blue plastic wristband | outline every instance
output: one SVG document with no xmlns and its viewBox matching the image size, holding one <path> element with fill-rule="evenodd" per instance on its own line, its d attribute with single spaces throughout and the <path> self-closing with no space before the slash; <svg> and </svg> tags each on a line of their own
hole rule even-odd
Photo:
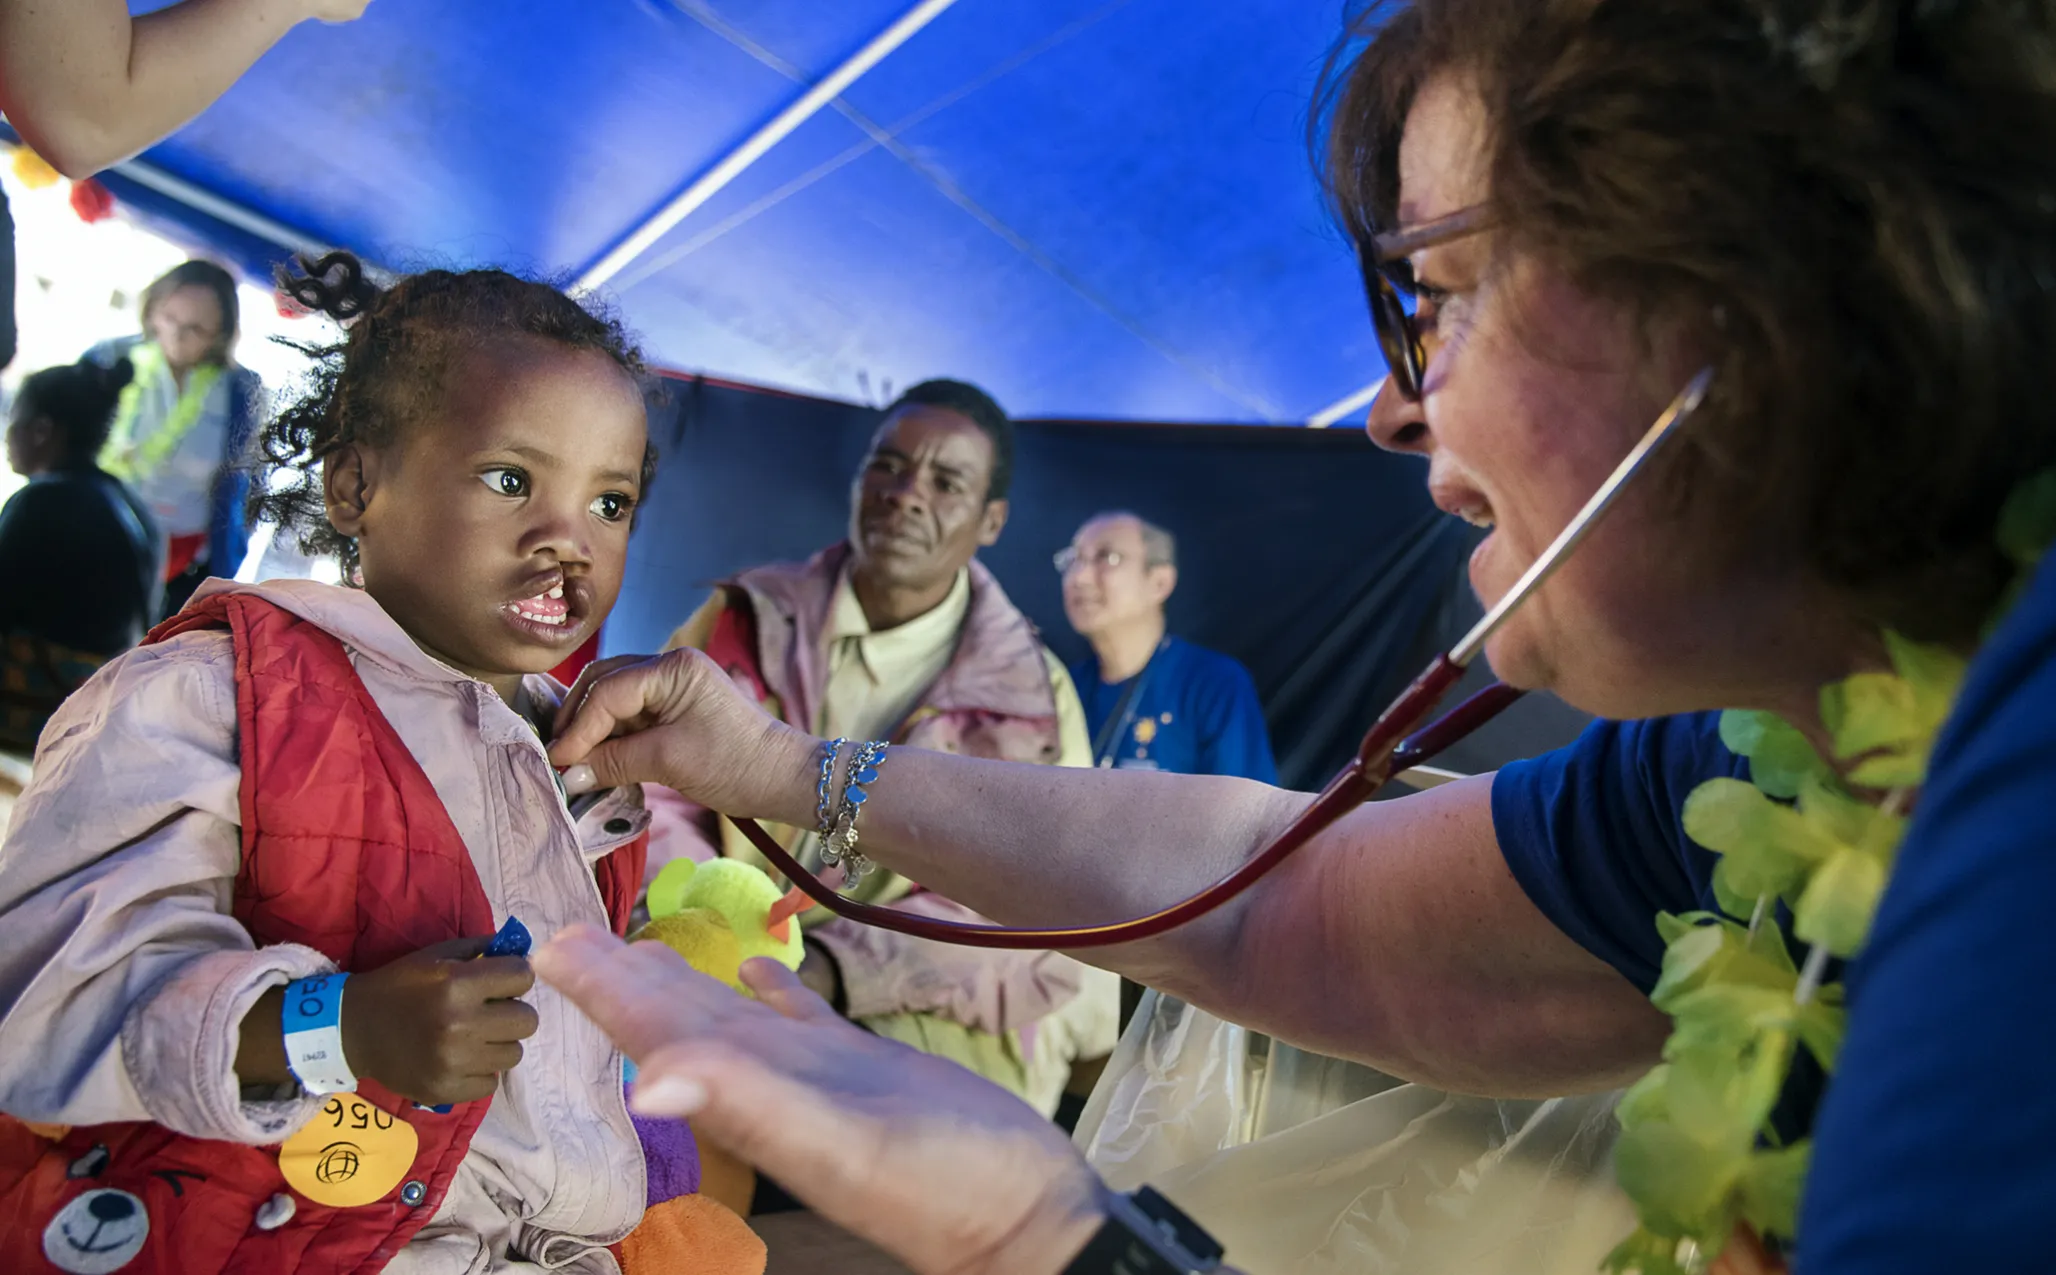
<svg viewBox="0 0 2056 1275">
<path fill-rule="evenodd" d="M 300 980 L 286 986 L 282 1016 L 285 1048 L 289 1070 L 308 1093 L 319 1095 L 356 1091 L 358 1081 L 344 1058 L 340 1027 L 342 996 L 349 974 L 339 972 Z"/>
</svg>

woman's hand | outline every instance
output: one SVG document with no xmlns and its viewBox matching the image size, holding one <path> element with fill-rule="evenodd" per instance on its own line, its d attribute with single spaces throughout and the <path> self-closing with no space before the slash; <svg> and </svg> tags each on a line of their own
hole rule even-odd
<svg viewBox="0 0 2056 1275">
<path fill-rule="evenodd" d="M 1015 1098 L 953 1063 L 883 1040 L 845 1022 L 786 969 L 765 958 L 744 963 L 742 976 L 760 999 L 753 1001 L 692 970 L 676 953 L 654 942 L 628 945 L 594 927 L 568 928 L 534 955 L 536 970 L 588 1013 L 639 1064 L 635 1105 L 645 1114 L 691 1116 L 695 1128 L 758 1167 L 827 1218 L 895 1255 L 917 1272 L 956 1275 L 1059 1272 L 1100 1225 L 1097 1181 L 1060 1130 Z"/>
<path fill-rule="evenodd" d="M 558 711 L 550 753 L 554 764 L 565 767 L 564 784 L 571 794 L 639 782 L 658 782 L 715 811 L 812 825 L 818 764 L 818 741 L 777 721 L 738 688 L 722 670 L 698 650 L 680 649 L 654 658 L 616 657 L 587 668 Z"/>
</svg>

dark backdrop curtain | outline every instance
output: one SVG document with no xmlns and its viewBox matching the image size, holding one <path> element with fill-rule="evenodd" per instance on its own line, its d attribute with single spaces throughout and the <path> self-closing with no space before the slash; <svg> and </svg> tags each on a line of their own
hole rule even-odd
<svg viewBox="0 0 2056 1275">
<path fill-rule="evenodd" d="M 1374 713 L 1476 615 L 1461 573 L 1475 534 L 1427 503 L 1419 462 L 1379 452 L 1359 431 L 1031 421 L 1019 423 L 1011 518 L 1001 541 L 981 557 L 1066 663 L 1087 651 L 1065 622 L 1052 555 L 1087 517 L 1106 509 L 1130 509 L 1178 536 L 1182 579 L 1168 612 L 1175 633 L 1240 659 L 1250 670 L 1266 707 L 1283 783 L 1314 788 L 1347 758 Z M 623 591 L 605 637 L 608 653 L 655 649 L 703 600 L 711 583 L 753 564 L 804 557 L 846 534 L 850 483 L 880 414 L 871 409 L 693 380 L 672 381 L 652 410 L 652 436 L 664 452 L 659 477 L 643 508 Z M 1555 745 L 1575 731 L 1579 718 L 1558 706 L 1523 704 L 1504 723 L 1450 755 L 1447 765 L 1470 772 Z"/>
</svg>

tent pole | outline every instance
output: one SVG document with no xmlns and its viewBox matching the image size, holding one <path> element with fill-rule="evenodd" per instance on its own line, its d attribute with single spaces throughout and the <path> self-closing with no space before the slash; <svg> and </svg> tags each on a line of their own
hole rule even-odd
<svg viewBox="0 0 2056 1275">
<path fill-rule="evenodd" d="M 115 164 L 110 171 L 189 207 L 224 224 L 299 255 L 318 257 L 332 251 L 333 247 L 311 238 L 289 227 L 142 161 L 129 160 Z M 382 273 L 367 263 L 366 269 L 375 279 Z"/>
<path fill-rule="evenodd" d="M 1360 390 L 1316 412 L 1307 419 L 1306 424 L 1308 428 L 1326 428 L 1343 419 L 1366 409 L 1376 397 L 1383 386 L 1386 378 L 1381 377 Z"/>
<path fill-rule="evenodd" d="M 951 5 L 956 0 L 922 0 L 709 169 L 645 221 L 631 230 L 621 242 L 581 275 L 575 289 L 583 294 L 603 285 L 770 150 Z"/>
</svg>

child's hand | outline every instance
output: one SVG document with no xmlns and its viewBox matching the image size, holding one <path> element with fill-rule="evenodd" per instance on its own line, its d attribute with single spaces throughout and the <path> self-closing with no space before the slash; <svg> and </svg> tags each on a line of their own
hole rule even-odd
<svg viewBox="0 0 2056 1275">
<path fill-rule="evenodd" d="M 517 998 L 535 983 L 525 957 L 476 958 L 493 939 L 485 936 L 451 941 L 417 951 L 376 970 L 351 976 L 343 1002 L 343 1054 L 354 1072 L 418 1102 L 429 1105 L 469 1101 L 491 1095 L 501 1073 L 516 1067 L 524 1054 L 519 1042 L 537 1031 L 537 1012 Z"/>
</svg>

